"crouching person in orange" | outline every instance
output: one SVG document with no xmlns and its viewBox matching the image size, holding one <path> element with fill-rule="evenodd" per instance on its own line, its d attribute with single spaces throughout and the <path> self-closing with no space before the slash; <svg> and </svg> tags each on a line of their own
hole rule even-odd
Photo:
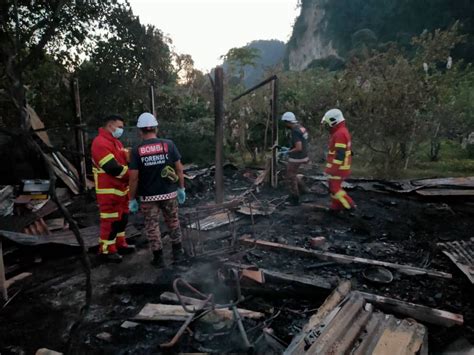
<svg viewBox="0 0 474 355">
<path fill-rule="evenodd" d="M 93 140 L 91 150 L 93 165 L 93 170 L 97 200 L 99 206 L 100 218 L 99 256 L 105 261 L 112 262 L 121 262 L 122 258 L 119 253 L 126 253 L 134 251 L 134 247 L 127 244 L 125 237 L 125 229 L 128 222 L 128 216 L 129 212 L 128 208 L 129 178 L 127 157 L 127 153 L 122 144 L 118 139 L 123 133 L 124 121 L 122 117 L 117 115 L 112 115 L 105 118 L 103 127 L 99 128 L 99 135 Z"/>
<path fill-rule="evenodd" d="M 352 152 L 351 149 L 351 136 L 345 124 L 345 119 L 342 113 L 339 109 L 332 109 L 326 112 L 320 124 L 327 126 L 330 130 L 330 134 L 329 149 L 327 157 L 327 162 L 325 172 L 328 176 L 329 182 L 328 181 L 332 202 L 330 208 L 331 211 L 351 210 L 357 207 L 352 199 L 342 187 L 343 182 L 351 173 Z"/>
</svg>

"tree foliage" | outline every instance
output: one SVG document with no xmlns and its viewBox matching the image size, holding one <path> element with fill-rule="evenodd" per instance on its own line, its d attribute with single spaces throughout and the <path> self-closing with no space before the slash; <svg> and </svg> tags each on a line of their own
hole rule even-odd
<svg viewBox="0 0 474 355">
<path fill-rule="evenodd" d="M 367 60 L 354 59 L 344 72 L 338 97 L 340 105 L 351 119 L 357 139 L 374 152 L 384 172 L 396 171 L 401 167 L 407 166 L 410 157 L 417 153 L 418 148 L 423 141 L 436 140 L 441 131 L 447 131 L 455 127 L 454 111 L 451 102 L 455 101 L 457 80 L 464 74 L 457 62 L 450 69 L 446 69 L 453 48 L 464 39 L 459 35 L 456 24 L 450 30 L 442 31 L 426 32 L 414 38 L 412 42 L 416 50 L 415 55 L 411 55 L 395 44 L 384 52 L 374 51 Z"/>
<path fill-rule="evenodd" d="M 277 68 L 282 65 L 286 46 L 284 42 L 276 40 L 256 40 L 247 44 L 244 48 L 254 49 L 258 55 L 252 63 L 251 65 L 246 65 L 242 68 L 239 62 L 229 63 L 229 61 L 225 59 L 223 65 L 224 70 L 226 74 L 233 75 L 243 70 L 243 85 L 248 88 L 256 84 L 265 79 L 265 75 L 267 71 Z"/>
<path fill-rule="evenodd" d="M 97 36 L 96 29 L 96 24 L 105 23 L 115 9 L 127 5 L 127 3 L 89 2 L 70 2 L 62 0 L 49 1 L 5 0 L 0 3 L 0 57 L 1 61 L 0 74 L 2 78 L 3 100 L 6 104 L 2 106 L 2 115 L 4 122 L 19 122 L 25 130 L 29 128 L 29 123 L 23 108 L 25 104 L 25 87 L 28 83 L 23 82 L 23 73 L 33 69 L 44 60 L 46 53 L 66 67 L 75 63 L 80 59 L 79 53 L 85 53 Z"/>
<path fill-rule="evenodd" d="M 245 67 L 255 67 L 260 56 L 260 50 L 256 48 L 246 46 L 244 47 L 239 47 L 231 48 L 226 54 L 221 56 L 224 62 L 228 64 L 230 69 L 229 73 L 231 76 L 238 75 L 238 84 L 243 85 L 243 81 L 245 74 Z"/>
<path fill-rule="evenodd" d="M 95 117 L 112 112 L 120 113 L 132 121 L 142 110 L 150 110 L 148 99 L 149 86 L 153 84 L 157 89 L 163 86 L 172 85 L 176 78 L 172 63 L 172 54 L 169 47 L 169 40 L 158 30 L 152 26 L 143 26 L 129 9 L 116 9 L 113 17 L 109 20 L 112 31 L 107 38 L 98 42 L 89 59 L 80 66 L 77 72 L 81 85 L 82 102 L 86 119 L 93 124 Z"/>
</svg>

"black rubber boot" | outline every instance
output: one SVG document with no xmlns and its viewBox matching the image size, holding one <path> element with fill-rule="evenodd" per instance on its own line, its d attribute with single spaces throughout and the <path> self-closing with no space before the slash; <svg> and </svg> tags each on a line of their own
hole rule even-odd
<svg viewBox="0 0 474 355">
<path fill-rule="evenodd" d="M 184 260 L 185 257 L 183 248 L 182 247 L 182 243 L 178 243 L 176 244 L 172 244 L 172 253 L 174 261 L 178 262 Z"/>
<path fill-rule="evenodd" d="M 121 263 L 122 261 L 122 256 L 117 253 L 113 253 L 111 254 L 99 254 L 99 258 L 102 262 L 113 263 Z"/>
<path fill-rule="evenodd" d="M 299 206 L 300 204 L 299 196 L 295 195 L 290 195 L 287 200 L 286 204 L 290 205 L 291 206 Z"/>
<path fill-rule="evenodd" d="M 122 246 L 117 248 L 119 254 L 124 255 L 132 254 L 132 253 L 136 252 L 136 248 L 135 245 L 125 245 L 127 246 Z"/>
<path fill-rule="evenodd" d="M 153 259 L 151 262 L 152 265 L 158 267 L 164 267 L 163 251 L 161 250 L 157 250 L 159 251 L 153 251 Z"/>
</svg>

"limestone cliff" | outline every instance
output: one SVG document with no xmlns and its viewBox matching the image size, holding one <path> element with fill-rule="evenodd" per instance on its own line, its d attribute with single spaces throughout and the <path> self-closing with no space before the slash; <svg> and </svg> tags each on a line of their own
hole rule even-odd
<svg viewBox="0 0 474 355">
<path fill-rule="evenodd" d="M 291 37 L 287 45 L 285 64 L 288 69 L 300 71 L 310 67 L 322 66 L 334 70 L 345 62 L 349 57 L 365 53 L 367 49 L 382 49 L 386 43 L 394 42 L 410 50 L 411 38 L 426 30 L 443 29 L 448 28 L 458 20 L 462 25 L 462 32 L 468 36 L 464 44 L 455 49 L 455 55 L 462 58 L 467 62 L 472 62 L 474 58 L 474 18 L 472 14 L 474 10 L 474 0 L 460 0 L 456 1 L 448 0 L 421 0 L 411 1 L 387 0 L 300 0 L 301 12 L 296 20 Z"/>
<path fill-rule="evenodd" d="M 326 37 L 326 32 L 327 22 L 326 11 L 324 7 L 326 0 L 315 0 L 303 3 L 301 13 L 296 22 L 292 36 L 288 44 L 288 68 L 291 70 L 301 71 L 307 68 L 309 64 L 315 60 L 327 58 L 332 56 L 339 57 L 337 52 L 333 45 L 332 41 Z"/>
</svg>

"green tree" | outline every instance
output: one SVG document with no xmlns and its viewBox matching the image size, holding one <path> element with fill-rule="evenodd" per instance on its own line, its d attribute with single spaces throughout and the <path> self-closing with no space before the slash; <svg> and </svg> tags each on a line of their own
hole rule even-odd
<svg viewBox="0 0 474 355">
<path fill-rule="evenodd" d="M 245 67 L 248 66 L 254 67 L 256 64 L 258 58 L 260 58 L 260 51 L 256 48 L 246 47 L 232 48 L 225 54 L 220 58 L 230 65 L 231 73 L 238 72 L 239 84 L 242 84 L 243 82 L 245 71 Z"/>
<path fill-rule="evenodd" d="M 451 116 L 449 106 L 445 105 L 450 96 L 448 89 L 457 75 L 459 69 L 446 70 L 446 61 L 453 47 L 464 38 L 458 34 L 456 26 L 447 31 L 436 31 L 430 34 L 426 33 L 412 40 L 417 54 L 411 56 L 394 44 L 385 52 L 375 52 L 366 60 L 353 59 L 344 74 L 338 98 L 344 111 L 351 119 L 356 138 L 375 153 L 375 162 L 385 174 L 393 174 L 403 167 L 407 168 L 409 159 L 417 154 L 420 143 L 438 135 L 439 126 L 453 122 L 442 118 Z"/>
<path fill-rule="evenodd" d="M 165 86 L 174 85 L 176 77 L 172 65 L 172 55 L 169 45 L 169 41 L 161 32 L 152 26 L 145 26 L 140 23 L 138 18 L 133 15 L 131 9 L 122 8 L 114 10 L 114 16 L 108 21 L 111 31 L 107 39 L 99 41 L 90 58 L 79 67 L 77 74 L 80 80 L 84 114 L 88 122 L 95 124 L 95 117 L 116 111 L 133 121 L 142 110 L 150 110 L 148 99 L 149 86 L 153 84 L 161 97 L 166 93 Z M 166 113 L 174 114 L 167 109 Z M 159 104 L 167 103 L 168 99 Z"/>
<path fill-rule="evenodd" d="M 106 2 L 70 2 L 63 0 L 54 0 L 48 1 L 6 0 L 1 2 L 0 9 L 0 71 L 3 92 L 10 104 L 3 107 L 2 115 L 7 123 L 14 127 L 18 126 L 18 121 L 24 130 L 30 129 L 30 123 L 24 109 L 26 96 L 25 87 L 29 83 L 24 81 L 23 73 L 35 67 L 42 62 L 47 52 L 60 62 L 71 64 L 77 63 L 80 53 L 84 52 L 97 35 L 95 24 L 106 23 L 112 11 L 118 7 L 126 6 L 128 3 L 118 4 Z"/>
</svg>

